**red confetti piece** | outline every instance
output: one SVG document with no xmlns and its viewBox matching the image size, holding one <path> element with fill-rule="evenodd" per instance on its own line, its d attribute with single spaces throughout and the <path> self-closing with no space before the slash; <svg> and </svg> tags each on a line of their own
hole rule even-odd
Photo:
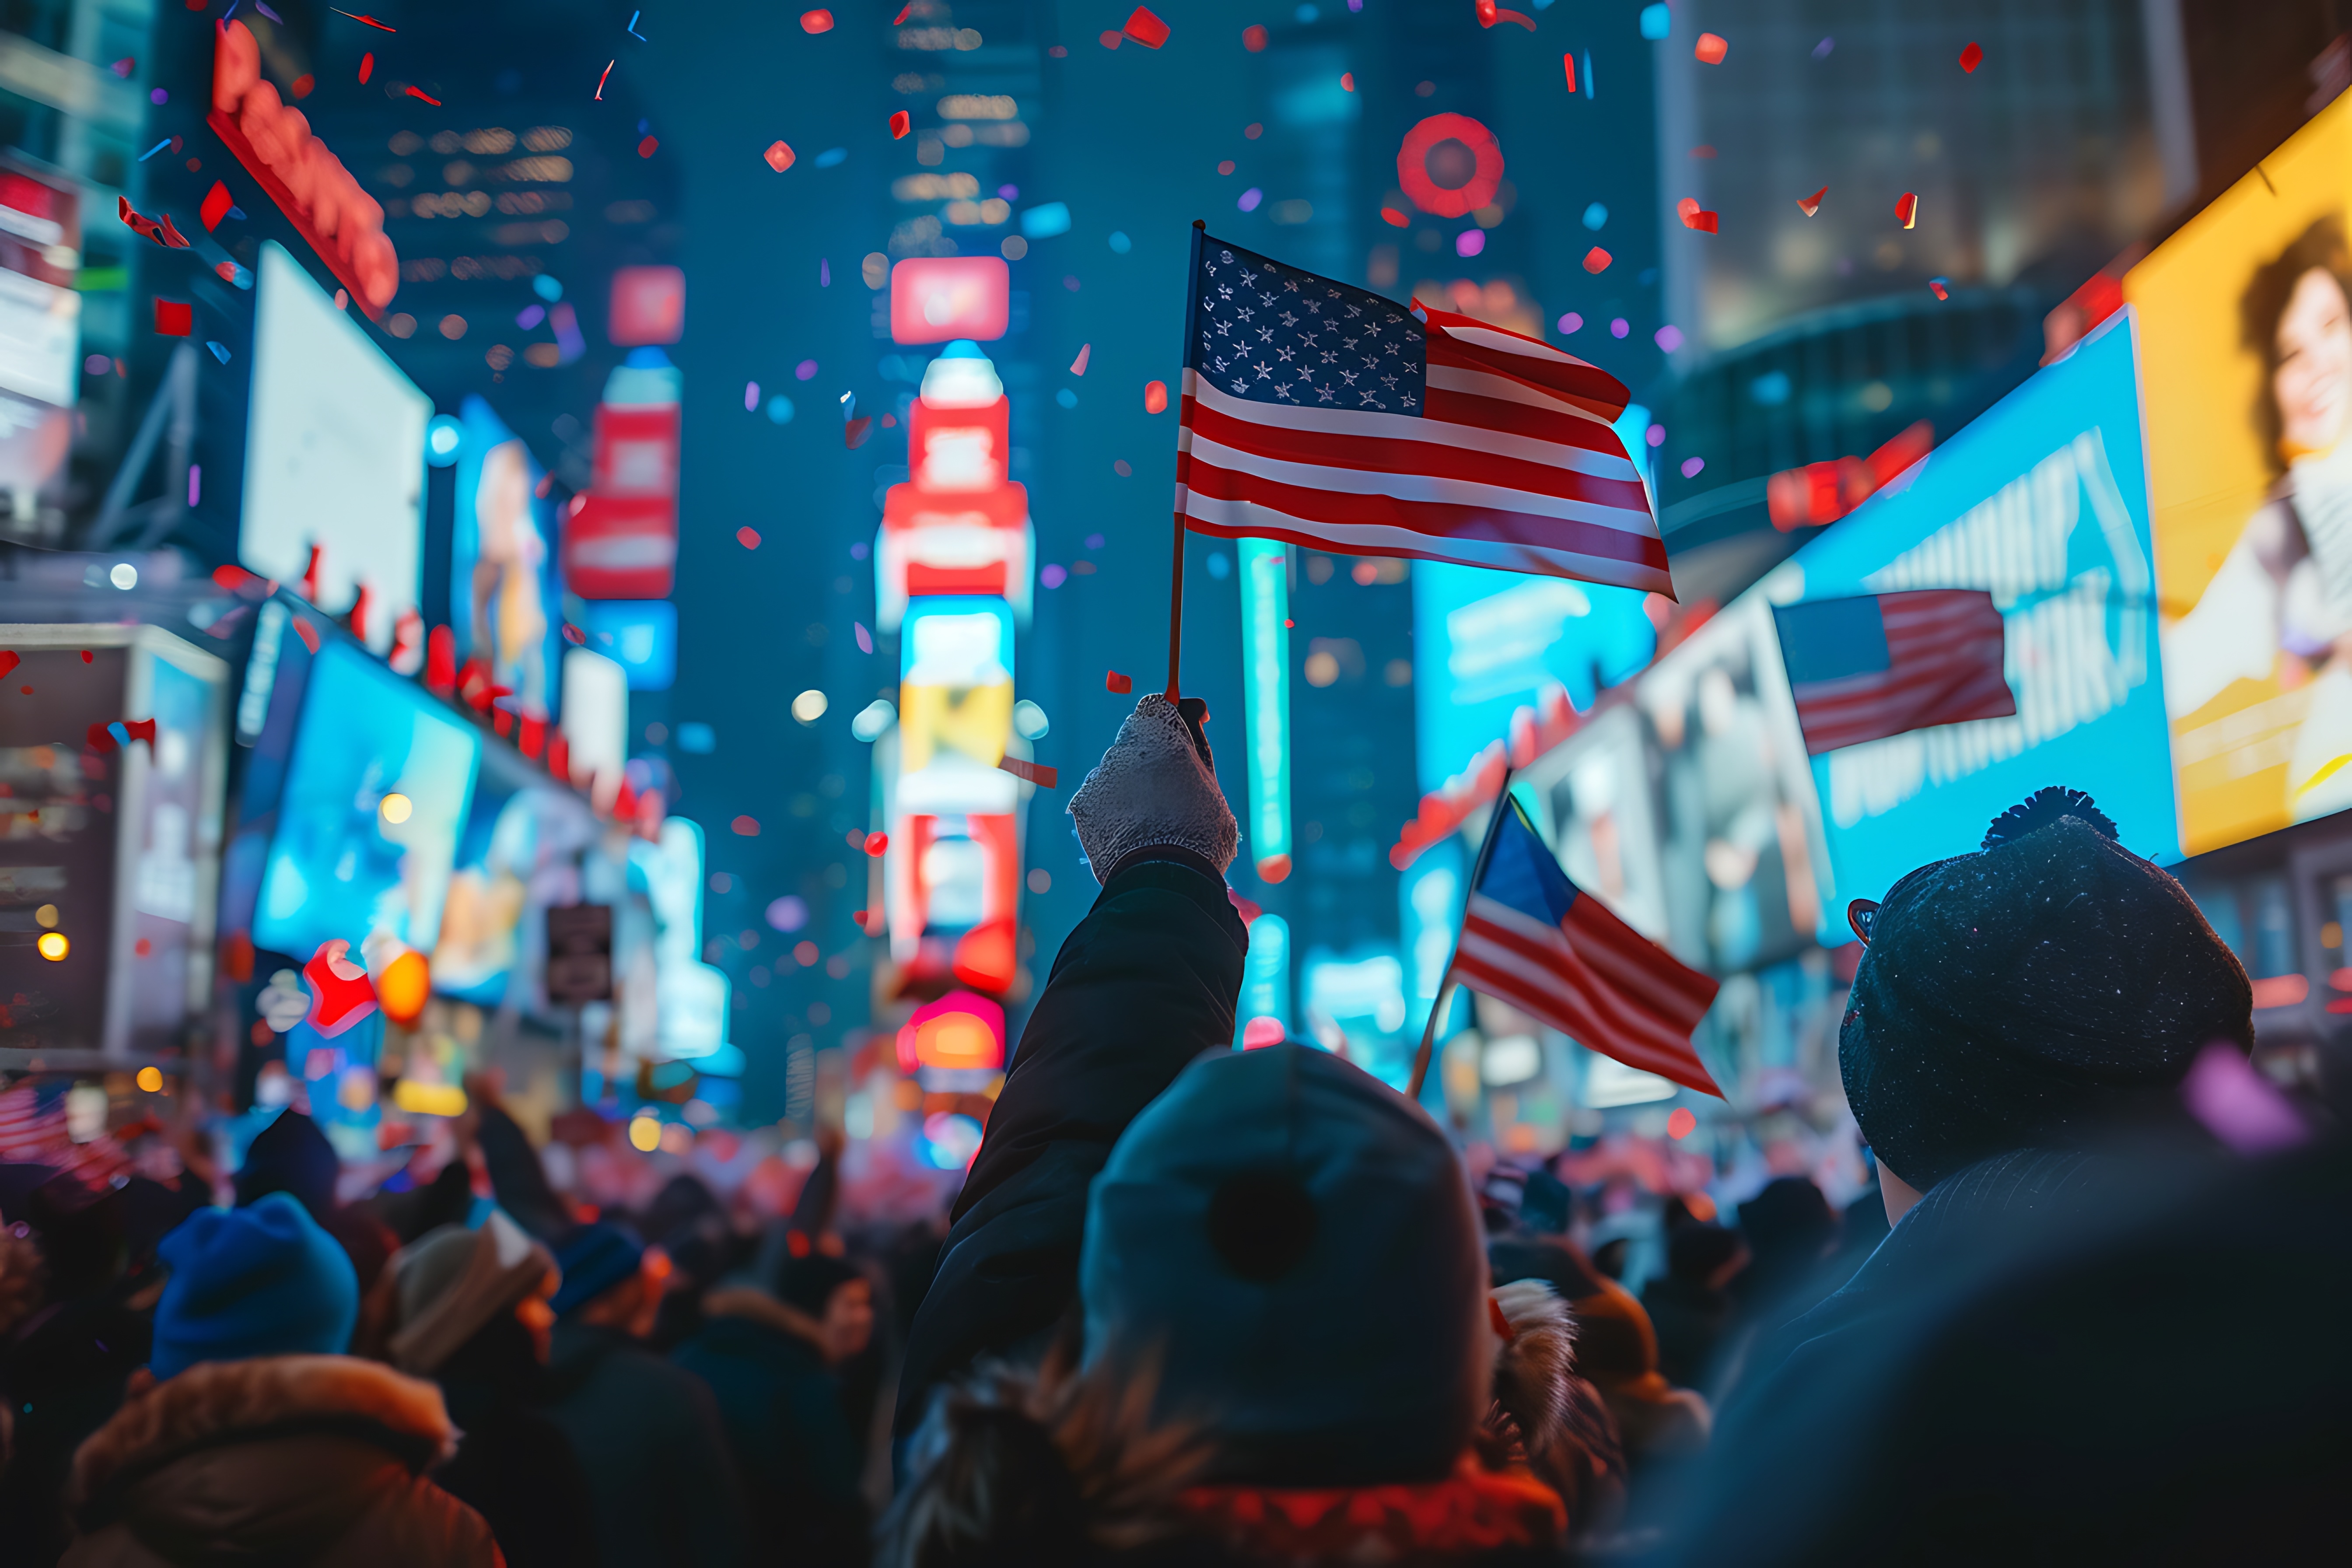
<svg viewBox="0 0 2352 1568">
<path fill-rule="evenodd" d="M 1703 31 L 1697 37 L 1694 50 L 1695 58 L 1703 63 L 1720 64 L 1727 54 L 1727 41 L 1718 35 Z"/>
<path fill-rule="evenodd" d="M 869 437 L 874 423 L 873 416 L 866 416 L 857 417 L 847 422 L 845 427 L 845 448 L 854 450 L 862 446 Z"/>
<path fill-rule="evenodd" d="M 1343 72 L 1341 79 L 1341 84 L 1343 91 L 1353 92 L 1355 89 L 1351 72 Z"/>
<path fill-rule="evenodd" d="M 814 35 L 821 34 L 831 30 L 835 25 L 834 15 L 827 9 L 814 9 L 801 14 L 799 23 L 804 32 Z"/>
<path fill-rule="evenodd" d="M 1964 73 L 1972 74 L 1984 58 L 1984 51 L 1978 43 L 1971 41 L 1964 48 L 1958 58 L 1958 62 Z"/>
<path fill-rule="evenodd" d="M 777 173 L 786 172 L 796 162 L 796 155 L 787 143 L 779 140 L 767 148 L 763 155 L 764 159 Z"/>
<path fill-rule="evenodd" d="M 608 65 L 601 75 L 595 94 L 595 100 L 601 102 L 603 91 L 609 79 L 609 75 L 616 61 L 608 60 Z"/>
<path fill-rule="evenodd" d="M 4 679 L 15 669 L 21 662 L 21 656 L 11 650 L 0 650 L 0 679 Z"/>
<path fill-rule="evenodd" d="M 358 71 L 358 81 L 362 84 L 366 83 L 372 75 L 374 60 L 373 51 L 364 54 Z"/>
<path fill-rule="evenodd" d="M 1002 759 L 998 765 L 1002 770 L 1042 788 L 1052 789 L 1057 786 L 1057 769 L 1008 756 Z"/>
<path fill-rule="evenodd" d="M 1571 95 L 1577 92 L 1575 58 L 1572 51 L 1563 55 L 1567 89 Z"/>
<path fill-rule="evenodd" d="M 320 635 L 306 616 L 297 615 L 292 621 L 298 637 L 311 655 L 317 655 L 320 646 Z"/>
<path fill-rule="evenodd" d="M 756 819 L 747 815 L 735 816 L 730 825 L 731 830 L 739 836 L 749 837 L 757 837 L 760 833 L 761 827 Z"/>
<path fill-rule="evenodd" d="M 308 97 L 315 88 L 315 79 L 312 75 L 306 73 L 296 78 L 290 85 L 290 95 L 298 100 Z"/>
<path fill-rule="evenodd" d="M 1822 187 L 1808 198 L 1800 198 L 1797 203 L 1802 214 L 1809 217 L 1816 216 L 1826 195 L 1826 187 Z"/>
<path fill-rule="evenodd" d="M 1244 28 L 1243 34 L 1243 45 L 1246 52 L 1263 52 L 1268 45 L 1268 30 L 1264 25 L 1252 25 Z"/>
<path fill-rule="evenodd" d="M 1117 50 L 1123 41 L 1123 34 L 1114 30 L 1106 30 L 1098 36 L 1098 41 L 1106 49 Z"/>
<path fill-rule="evenodd" d="M 234 204 L 230 192 L 223 182 L 215 180 L 200 205 L 200 219 L 205 229 L 209 232 L 215 229 L 224 220 Z"/>
<path fill-rule="evenodd" d="M 1069 374 L 1075 376 L 1084 376 L 1088 361 L 1091 348 L 1090 342 L 1082 345 L 1081 349 L 1069 369 Z"/>
<path fill-rule="evenodd" d="M 658 148 L 657 138 L 648 135 L 642 139 L 637 147 L 637 153 L 641 159 L 650 159 Z"/>
<path fill-rule="evenodd" d="M 336 14 L 344 16 L 372 27 L 390 33 L 396 32 L 396 28 L 383 23 L 371 16 L 346 12 L 337 8 L 330 7 Z"/>
<path fill-rule="evenodd" d="M 85 741 L 87 749 L 100 754 L 110 753 L 116 749 L 117 742 L 110 731 L 110 725 L 103 721 L 93 723 L 87 727 Z"/>
<path fill-rule="evenodd" d="M 1392 207 L 1384 206 L 1380 209 L 1380 215 L 1383 221 L 1392 226 L 1401 227 L 1410 226 L 1411 219 L 1405 213 Z"/>
<path fill-rule="evenodd" d="M 1667 1131 L 1671 1138 L 1678 1141 L 1689 1135 L 1696 1127 L 1696 1117 L 1687 1107 L 1678 1108 L 1669 1115 L 1667 1125 Z"/>
<path fill-rule="evenodd" d="M 1685 227 L 1711 234 L 1717 233 L 1719 215 L 1714 211 L 1703 210 L 1695 210 L 1683 216 Z"/>
<path fill-rule="evenodd" d="M 1106 689 L 1112 694 L 1129 694 L 1133 689 L 1132 678 L 1114 670 L 1106 673 Z"/>
<path fill-rule="evenodd" d="M 891 135 L 894 140 L 905 138 L 911 131 L 911 117 L 908 111 L 903 110 L 892 112 L 888 123 Z"/>
<path fill-rule="evenodd" d="M 909 0 L 894 18 L 891 25 L 895 26 L 902 25 L 911 13 L 913 0 Z"/>
<path fill-rule="evenodd" d="M 1144 406 L 1147 413 L 1155 415 L 1165 411 L 1168 405 L 1168 391 L 1164 382 L 1155 380 L 1147 383 L 1144 395 Z"/>
<path fill-rule="evenodd" d="M 1906 193 L 1899 198 L 1895 210 L 1898 220 L 1906 230 L 1915 227 L 1918 203 L 1916 194 Z"/>
<path fill-rule="evenodd" d="M 1613 258 L 1606 249 L 1596 246 L 1587 251 L 1582 260 L 1583 268 L 1589 273 L 1596 275 L 1605 270 L 1611 264 Z"/>
<path fill-rule="evenodd" d="M 182 337 L 191 336 L 193 328 L 193 305 L 188 302 L 170 301 L 158 298 L 153 300 L 154 331 L 157 334 Z"/>
<path fill-rule="evenodd" d="M 442 100 L 432 97 L 413 84 L 406 87 L 405 92 L 407 96 L 417 99 L 432 106 L 442 107 Z"/>
<path fill-rule="evenodd" d="M 1144 47 L 1156 50 L 1164 45 L 1171 34 L 1170 26 L 1148 8 L 1138 5 L 1122 26 L 1121 32 L 1128 37 Z"/>
<path fill-rule="evenodd" d="M 863 846 L 864 850 L 870 858 L 880 858 L 887 852 L 888 836 L 885 833 L 872 833 L 866 837 Z"/>
<path fill-rule="evenodd" d="M 80 655 L 81 660 L 87 665 L 94 663 L 94 653 L 89 650 L 81 650 Z"/>
<path fill-rule="evenodd" d="M 761 541 L 761 537 L 756 530 L 747 525 L 737 530 L 736 537 L 740 544 L 747 550 L 757 550 Z"/>
<path fill-rule="evenodd" d="M 347 960 L 350 942 L 338 940 L 322 943 L 302 972 L 311 987 L 314 998 L 307 1020 L 320 1034 L 331 1037 L 343 1032 L 376 1010 L 377 997 L 364 968 Z"/>
<path fill-rule="evenodd" d="M 1928 286 L 1935 296 L 1939 301 L 1948 300 L 1949 297 L 1948 279 L 1938 277 L 1929 280 Z"/>
</svg>

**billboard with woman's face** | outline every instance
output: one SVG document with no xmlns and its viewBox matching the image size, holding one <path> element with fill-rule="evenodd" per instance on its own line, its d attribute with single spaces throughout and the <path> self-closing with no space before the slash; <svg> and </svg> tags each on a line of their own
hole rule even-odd
<svg viewBox="0 0 2352 1568">
<path fill-rule="evenodd" d="M 2125 276 L 2124 296 L 2138 311 L 2165 689 L 2183 850 L 2192 854 L 2352 806 L 2352 101 L 2340 100 Z"/>
</svg>

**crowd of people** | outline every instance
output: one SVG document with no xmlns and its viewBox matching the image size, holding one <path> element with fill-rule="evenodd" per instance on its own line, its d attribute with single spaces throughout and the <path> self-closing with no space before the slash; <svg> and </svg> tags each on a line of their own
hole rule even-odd
<svg viewBox="0 0 2352 1568">
<path fill-rule="evenodd" d="M 1627 1280 L 1622 1250 L 1585 1251 L 1587 1201 L 1543 1167 L 1468 1174 L 1458 1133 L 1336 1054 L 1297 1043 L 1230 1049 L 1248 933 L 1223 881 L 1237 839 L 1195 712 L 1147 697 L 1069 807 L 1102 894 L 1053 963 L 971 1167 L 940 1226 L 845 1224 L 836 1135 L 780 1212 L 763 1216 L 683 1171 L 635 1205 L 587 1205 L 482 1084 L 443 1163 L 350 1195 L 333 1146 L 298 1107 L 255 1136 L 234 1179 L 0 1164 L 0 1567 L 189 1564 L 1008 1564 L 1677 1563 L 2301 1561 L 2332 1536 L 2352 1435 L 2352 1354 L 2333 1318 L 2352 1275 L 2351 1171 L 2326 1093 L 2290 1100 L 2254 1070 L 2248 978 L 2171 877 L 2126 850 L 2086 797 L 2048 790 L 1995 824 L 1982 849 L 1916 870 L 1860 919 L 1870 934 L 1840 1034 L 1841 1070 L 1877 1184 L 1842 1213 L 1805 1177 L 1775 1179 L 1723 1215 L 1700 1194 L 1664 1203 L 1662 1270 Z"/>
</svg>

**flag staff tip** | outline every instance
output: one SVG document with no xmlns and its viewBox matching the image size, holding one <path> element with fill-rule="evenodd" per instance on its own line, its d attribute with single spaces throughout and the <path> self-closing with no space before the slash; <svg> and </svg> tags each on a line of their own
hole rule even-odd
<svg viewBox="0 0 2352 1568">
<path fill-rule="evenodd" d="M 1205 220 L 1197 218 L 1192 221 L 1192 226 L 1198 230 L 1205 231 Z"/>
</svg>

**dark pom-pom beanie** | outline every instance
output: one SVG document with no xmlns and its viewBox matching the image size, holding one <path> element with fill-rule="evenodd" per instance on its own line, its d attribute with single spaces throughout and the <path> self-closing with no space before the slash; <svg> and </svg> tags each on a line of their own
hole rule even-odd
<svg viewBox="0 0 2352 1568">
<path fill-rule="evenodd" d="M 1895 885 L 1874 914 L 1839 1038 L 1843 1084 L 1864 1136 L 1886 1167 L 1920 1192 L 1984 1157 L 2032 1146 L 2081 1147 L 2110 1119 L 2179 1084 L 2200 1048 L 2221 1038 L 2252 1047 L 2251 988 L 2242 966 L 2173 877 L 2116 843 L 2114 825 L 2080 793 L 2048 788 L 1996 821 L 1981 850 L 1916 869 Z"/>
</svg>

